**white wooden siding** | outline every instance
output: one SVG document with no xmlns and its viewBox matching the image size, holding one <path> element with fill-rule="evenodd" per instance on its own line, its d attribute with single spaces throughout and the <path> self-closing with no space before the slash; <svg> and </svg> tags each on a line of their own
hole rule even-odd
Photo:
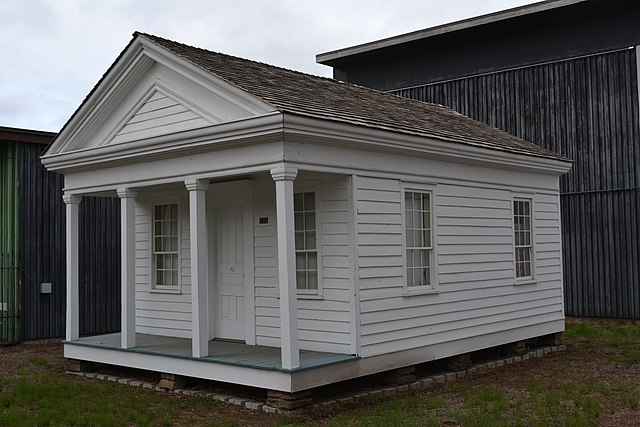
<svg viewBox="0 0 640 427">
<path fill-rule="evenodd" d="M 159 191 L 140 191 L 136 205 L 136 222 L 135 226 L 136 238 L 136 331 L 140 333 L 165 336 L 191 338 L 191 296 L 188 199 L 185 189 L 178 187 Z M 153 203 L 161 203 L 163 195 L 171 195 L 175 197 L 176 194 L 180 196 L 180 269 L 181 293 L 167 293 L 151 291 L 151 228 Z"/>
<path fill-rule="evenodd" d="M 405 296 L 403 292 L 402 272 L 401 185 L 400 180 L 358 177 L 355 185 L 356 193 L 358 246 L 357 250 L 360 291 L 361 345 L 363 357 L 454 341 L 562 319 L 562 299 L 558 201 L 557 194 L 533 193 L 537 281 L 534 285 L 514 285 L 513 225 L 510 191 L 502 188 L 481 188 L 472 184 L 438 184 L 435 194 L 436 236 L 439 292 L 431 294 Z"/>
<path fill-rule="evenodd" d="M 205 126 L 211 124 L 202 117 L 189 109 L 184 105 L 162 93 L 156 90 L 149 98 L 133 115 L 123 127 L 119 130 L 110 143 L 114 144 L 152 137 Z"/>
<path fill-rule="evenodd" d="M 317 213 L 320 218 L 320 229 L 317 236 L 322 256 L 322 299 L 298 299 L 298 318 L 300 349 L 346 353 L 351 353 L 351 344 L 349 302 L 350 274 L 347 203 L 347 177 L 319 179 L 319 196 L 321 211 Z M 274 220 L 272 225 L 258 225 L 256 220 L 254 230 L 255 251 L 256 315 L 256 342 L 260 345 L 279 346 L 280 329 L 279 316 L 279 303 L 277 292 L 277 232 Z M 275 195 L 273 183 L 269 182 L 256 183 L 254 213 L 256 218 L 266 216 L 275 219 Z"/>
</svg>

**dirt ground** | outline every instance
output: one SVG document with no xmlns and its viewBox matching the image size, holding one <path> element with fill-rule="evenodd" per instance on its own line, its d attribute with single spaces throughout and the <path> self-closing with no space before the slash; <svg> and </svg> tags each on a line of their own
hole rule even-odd
<svg viewBox="0 0 640 427">
<path fill-rule="evenodd" d="M 524 397 L 527 385 L 534 378 L 546 384 L 560 378 L 588 388 L 592 386 L 602 409 L 598 424 L 606 426 L 640 426 L 640 409 L 637 405 L 619 405 L 618 384 L 633 384 L 637 389 L 625 391 L 638 399 L 640 387 L 640 363 L 630 363 L 621 356 L 618 347 L 604 346 L 594 338 L 584 337 L 570 339 L 565 336 L 562 342 L 567 345 L 567 351 L 550 354 L 521 363 L 502 367 L 486 373 L 476 375 L 467 380 L 470 387 L 480 387 L 490 385 L 497 385 L 515 399 Z M 51 372 L 51 366 L 56 366 L 55 375 L 60 375 L 73 381 L 71 377 L 64 373 L 65 361 L 62 355 L 62 345 L 60 340 L 46 340 L 10 345 L 0 345 L 0 376 L 8 379 L 25 375 L 25 370 L 34 373 Z M 229 420 L 234 425 L 267 425 L 276 423 L 278 419 L 262 412 L 250 411 L 230 405 L 222 405 L 217 408 L 224 412 L 223 417 Z M 456 399 L 450 384 L 441 384 L 423 393 L 443 395 Z M 328 421 L 321 418 L 315 418 L 316 423 L 323 424 Z M 582 322 L 579 318 L 570 322 Z M 366 403 L 360 407 L 368 407 Z"/>
</svg>

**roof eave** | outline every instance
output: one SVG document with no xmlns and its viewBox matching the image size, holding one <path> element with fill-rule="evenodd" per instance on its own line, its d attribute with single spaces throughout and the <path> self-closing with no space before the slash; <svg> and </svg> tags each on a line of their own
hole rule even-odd
<svg viewBox="0 0 640 427">
<path fill-rule="evenodd" d="M 535 3 L 466 19 L 404 34 L 374 41 L 354 46 L 318 54 L 316 56 L 316 62 L 320 64 L 331 66 L 335 61 L 360 54 L 374 51 L 397 45 L 425 39 L 445 34 L 515 18 L 587 1 L 589 0 L 549 0 Z"/>
<path fill-rule="evenodd" d="M 573 165 L 571 160 L 532 154 L 515 153 L 503 150 L 486 148 L 432 137 L 421 136 L 328 120 L 288 113 L 284 113 L 284 131 L 286 135 L 292 135 L 357 144 L 360 148 L 369 147 L 383 149 L 401 154 L 414 153 L 453 162 L 503 168 L 515 170 L 531 171 L 559 176 L 569 171 Z"/>
</svg>

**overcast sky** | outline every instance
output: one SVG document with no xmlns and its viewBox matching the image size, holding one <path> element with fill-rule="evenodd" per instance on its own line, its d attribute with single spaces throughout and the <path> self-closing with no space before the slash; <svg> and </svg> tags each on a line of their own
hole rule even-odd
<svg viewBox="0 0 640 427">
<path fill-rule="evenodd" d="M 531 0 L 236 0 L 229 1 L 214 0 L 0 0 L 0 126 L 58 131 L 130 40 L 134 31 L 142 31 L 203 48 L 319 75 L 331 76 L 331 68 L 315 64 L 315 55 L 321 53 L 475 16 L 535 2 Z"/>
</svg>

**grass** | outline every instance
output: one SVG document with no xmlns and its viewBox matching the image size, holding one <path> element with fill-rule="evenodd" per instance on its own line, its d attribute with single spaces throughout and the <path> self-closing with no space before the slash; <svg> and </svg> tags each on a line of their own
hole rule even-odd
<svg viewBox="0 0 640 427">
<path fill-rule="evenodd" d="M 276 417 L 271 415 L 213 402 L 204 398 L 170 395 L 110 382 L 85 379 L 64 374 L 60 355 L 32 354 L 14 369 L 2 369 L 6 364 L 0 354 L 0 426 L 56 425 L 103 426 L 137 425 L 144 426 L 195 425 L 236 426 L 248 425 L 375 426 L 561 426 L 632 425 L 640 416 L 640 322 L 582 322 L 570 322 L 564 337 L 570 348 L 566 352 L 550 355 L 520 364 L 506 366 L 486 374 L 473 376 L 453 383 L 439 384 L 426 391 L 377 402 L 352 404 L 328 413 Z"/>
</svg>

